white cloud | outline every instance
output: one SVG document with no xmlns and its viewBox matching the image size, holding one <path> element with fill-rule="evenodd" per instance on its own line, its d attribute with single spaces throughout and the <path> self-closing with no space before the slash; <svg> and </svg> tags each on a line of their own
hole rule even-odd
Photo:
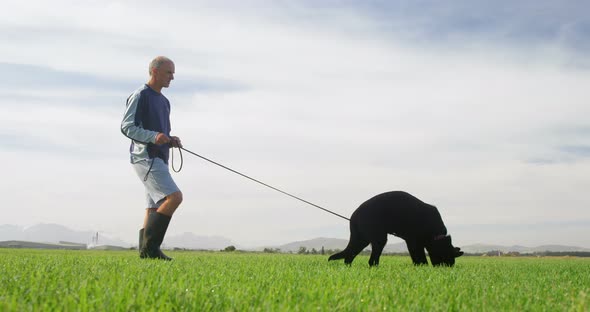
<svg viewBox="0 0 590 312">
<path fill-rule="evenodd" d="M 502 224 L 590 219 L 583 194 L 590 165 L 584 155 L 564 159 L 562 147 L 590 145 L 585 136 L 563 129 L 583 127 L 589 108 L 584 101 L 590 73 L 581 68 L 563 67 L 563 60 L 572 56 L 551 40 L 538 51 L 480 41 L 423 48 L 380 28 L 380 22 L 352 9 L 325 11 L 311 19 L 295 19 L 283 8 L 238 11 L 212 6 L 184 8 L 134 5 L 128 2 L 94 3 L 42 2 L 11 5 L 12 15 L 1 14 L 0 34 L 11 40 L 0 56 L 9 63 L 41 65 L 55 70 L 82 73 L 108 81 L 144 81 L 148 61 L 157 54 L 169 54 L 177 63 L 176 81 L 164 92 L 172 101 L 173 132 L 181 136 L 186 147 L 240 171 L 347 216 L 363 201 L 380 192 L 402 188 L 439 207 L 450 230 L 466 225 L 495 222 Z M 127 140 L 118 132 L 126 94 L 106 83 L 97 87 L 28 85 L 0 89 L 3 98 L 0 135 L 14 142 L 0 152 L 3 162 L 15 164 L 6 173 L 19 178 L 4 182 L 0 187 L 17 196 L 5 196 L 6 205 L 24 207 L 3 222 L 18 224 L 41 221 L 99 228 L 133 241 L 141 223 L 143 199 L 141 186 L 126 161 Z M 267 242 L 277 243 L 320 235 L 349 236 L 346 222 L 225 171 L 185 153 L 185 168 L 175 177 L 185 193 L 185 201 L 170 231 L 227 236 L 240 243 Z M 188 77 L 234 83 L 241 88 L 200 93 L 197 80 L 192 93 Z M 529 238 L 503 237 L 503 241 L 521 244 L 536 243 Z M 454 236 L 455 242 L 475 242 L 479 236 L 473 231 L 468 239 Z M 310 17 L 304 7 L 294 7 L 295 14 Z M 21 39 L 7 35 L 14 30 L 26 31 Z"/>
</svg>

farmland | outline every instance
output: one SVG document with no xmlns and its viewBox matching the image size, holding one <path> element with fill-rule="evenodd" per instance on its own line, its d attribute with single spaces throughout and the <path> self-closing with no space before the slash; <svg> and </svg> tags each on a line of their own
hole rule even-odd
<svg viewBox="0 0 590 312">
<path fill-rule="evenodd" d="M 408 257 L 383 256 L 379 268 L 368 268 L 368 256 L 359 256 L 350 268 L 339 262 L 327 262 L 327 256 L 307 255 L 211 252 L 170 252 L 174 262 L 140 260 L 134 251 L 87 251 L 0 249 L 0 311 L 147 311 L 278 311 L 282 310 L 297 311 L 322 310 L 349 311 L 452 310 L 512 311 L 516 310 L 585 311 L 590 310 L 590 258 L 524 258 L 460 257 L 455 268 L 414 267 Z"/>
</svg>

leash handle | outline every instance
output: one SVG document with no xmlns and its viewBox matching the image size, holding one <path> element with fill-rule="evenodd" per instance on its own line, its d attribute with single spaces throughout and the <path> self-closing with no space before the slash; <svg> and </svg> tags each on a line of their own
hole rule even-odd
<svg viewBox="0 0 590 312">
<path fill-rule="evenodd" d="M 178 170 L 175 169 L 174 162 L 174 147 L 172 147 L 172 155 L 171 159 L 172 163 L 171 165 L 173 170 L 175 173 L 179 173 L 182 170 L 183 164 L 182 148 L 178 147 L 177 146 L 180 156 L 180 166 Z"/>
<path fill-rule="evenodd" d="M 200 158 L 216 165 L 234 173 L 246 178 L 279 192 L 283 194 L 298 200 L 332 214 L 346 220 L 350 221 L 350 219 L 346 217 L 315 204 L 296 196 L 286 192 L 253 178 L 248 176 L 228 167 L 214 161 L 191 151 L 183 147 L 178 147 L 181 157 L 181 166 L 179 170 L 174 172 L 179 172 L 182 167 L 182 156 L 181 149 L 191 154 Z M 174 163 L 173 156 L 175 154 L 172 154 L 172 162 Z M 174 170 L 174 164 L 172 169 Z"/>
</svg>

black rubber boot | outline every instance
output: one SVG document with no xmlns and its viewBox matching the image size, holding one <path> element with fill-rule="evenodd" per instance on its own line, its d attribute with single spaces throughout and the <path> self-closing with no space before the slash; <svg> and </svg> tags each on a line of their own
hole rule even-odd
<svg viewBox="0 0 590 312">
<path fill-rule="evenodd" d="M 157 212 L 149 214 L 146 226 L 144 229 L 143 241 L 144 245 L 140 254 L 144 254 L 146 259 L 147 258 L 168 260 L 172 260 L 172 258 L 168 257 L 160 250 L 160 246 L 162 243 L 170 221 L 171 217 L 165 215 Z"/>
<path fill-rule="evenodd" d="M 145 254 L 144 245 L 144 230 L 142 227 L 139 232 L 139 243 L 138 247 L 139 253 L 140 258 L 145 258 L 148 256 Z"/>
</svg>

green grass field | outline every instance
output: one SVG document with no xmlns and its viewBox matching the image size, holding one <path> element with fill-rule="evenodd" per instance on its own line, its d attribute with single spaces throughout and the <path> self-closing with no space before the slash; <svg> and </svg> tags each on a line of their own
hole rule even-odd
<svg viewBox="0 0 590 312">
<path fill-rule="evenodd" d="M 327 262 L 327 256 L 303 255 L 206 252 L 168 252 L 176 259 L 172 262 L 139 259 L 135 251 L 67 251 L 0 249 L 0 310 L 6 311 L 294 311 L 328 310 L 333 311 L 541 311 L 590 311 L 590 259 L 576 258 L 505 258 L 461 257 L 454 268 L 413 267 L 409 257 L 383 256 L 379 268 L 368 268 L 368 256 L 359 256 L 350 268 L 339 262 Z"/>
</svg>

